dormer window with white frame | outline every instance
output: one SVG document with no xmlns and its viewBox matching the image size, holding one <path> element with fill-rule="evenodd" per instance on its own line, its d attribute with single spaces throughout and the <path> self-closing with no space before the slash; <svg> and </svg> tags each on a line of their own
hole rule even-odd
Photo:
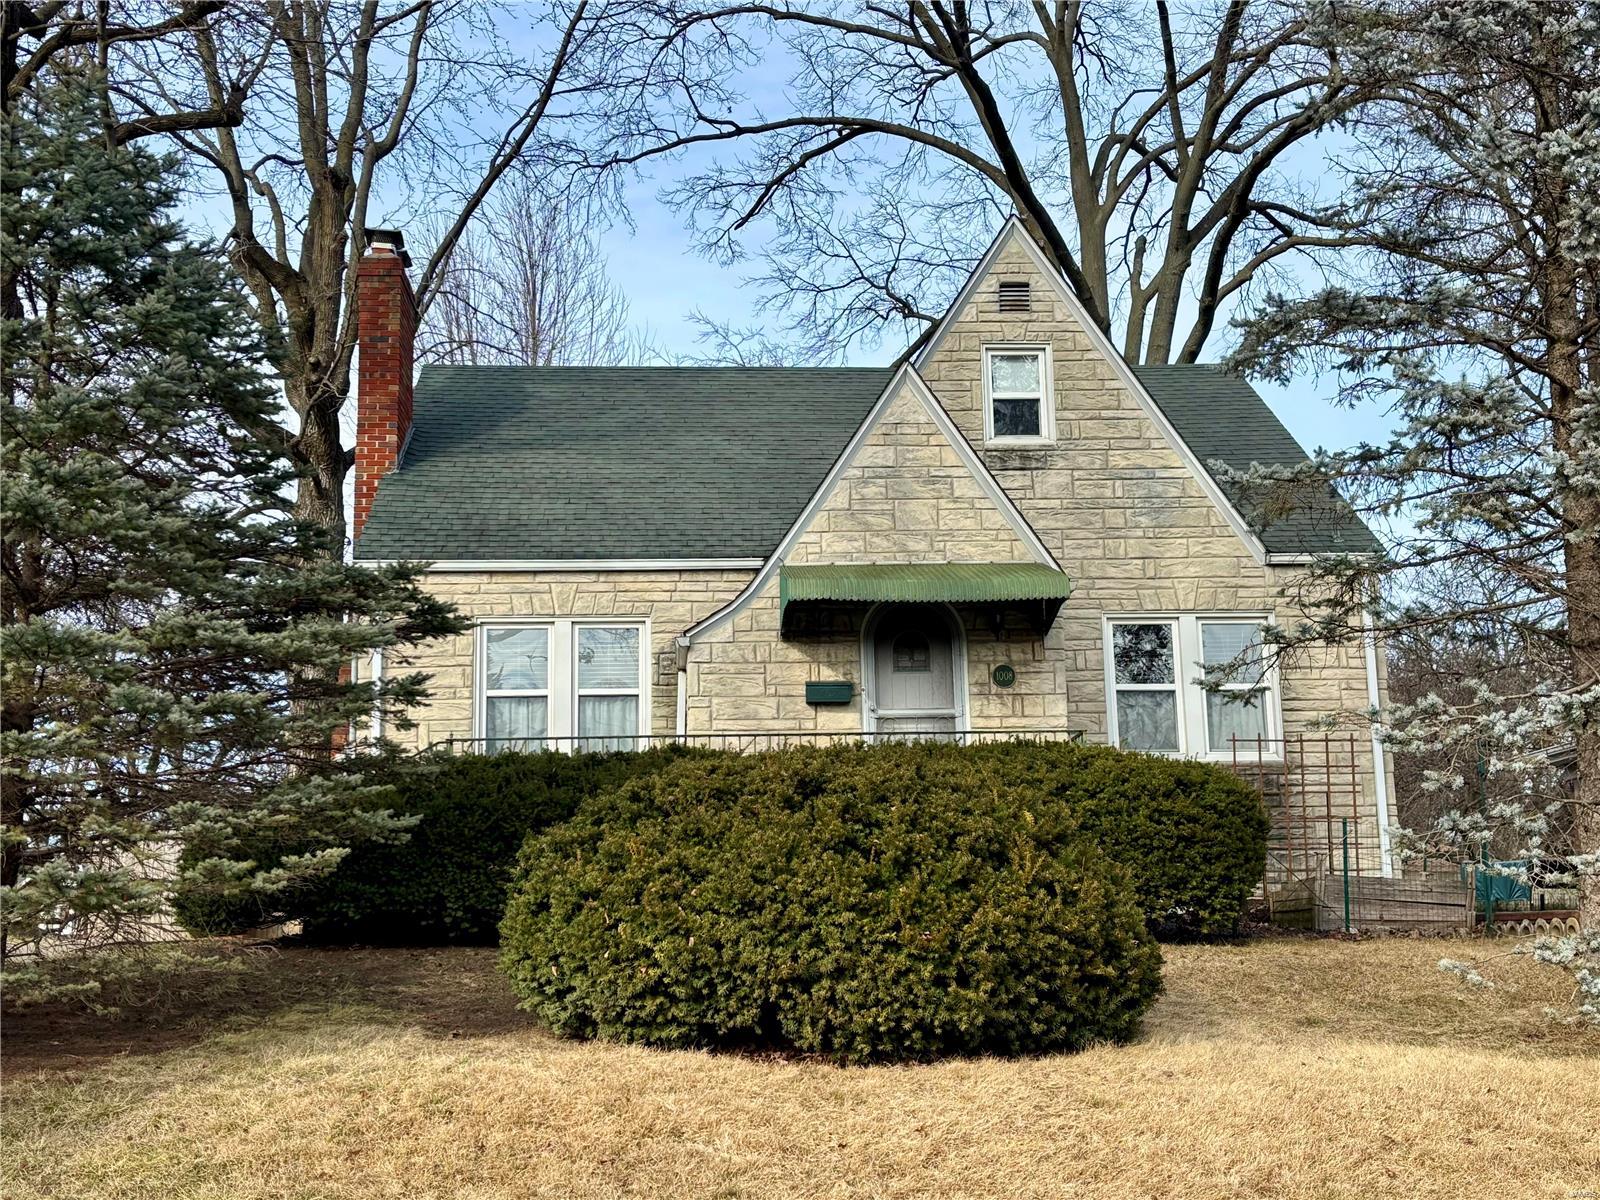
<svg viewBox="0 0 1600 1200">
<path fill-rule="evenodd" d="M 985 397 L 985 442 L 991 445 L 1024 445 L 1054 443 L 1055 427 L 1050 350 L 1046 345 L 991 345 L 983 348 L 983 374 Z"/>
</svg>

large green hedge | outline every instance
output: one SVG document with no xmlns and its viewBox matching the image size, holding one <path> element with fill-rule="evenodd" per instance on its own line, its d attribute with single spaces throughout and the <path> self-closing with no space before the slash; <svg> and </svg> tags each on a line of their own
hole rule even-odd
<svg viewBox="0 0 1600 1200">
<path fill-rule="evenodd" d="M 948 1054 L 1044 1052 L 1129 1036 L 1159 989 L 1159 953 L 1130 895 L 1125 872 L 1079 836 L 1071 813 L 1032 783 L 1019 783 L 999 758 L 913 746 L 799 750 L 687 760 L 588 800 L 571 820 L 530 838 L 522 853 L 502 933 L 502 964 L 522 1002 L 560 1032 L 669 1046 L 775 1046 L 850 1061 L 930 1058 Z"/>
<path fill-rule="evenodd" d="M 1152 930 L 1164 938 L 1225 935 L 1236 931 L 1248 900 L 1264 876 L 1268 819 L 1258 792 L 1221 765 L 1130 752 L 1101 746 L 1061 743 L 997 742 L 967 749 L 999 765 L 1008 778 L 1042 788 L 1072 811 L 1085 834 L 1131 874 L 1137 900 Z"/>
<path fill-rule="evenodd" d="M 570 817 L 584 798 L 654 771 L 690 752 L 666 747 L 636 754 L 503 754 L 491 756 L 424 756 L 383 777 L 399 789 L 390 805 L 423 818 L 406 843 L 357 849 L 324 886 L 268 913 L 248 900 L 249 919 L 240 917 L 241 904 L 197 901 L 186 918 L 195 932 L 224 932 L 263 920 L 306 915 L 311 932 L 324 939 L 428 944 L 449 941 L 493 942 L 518 848 L 528 834 Z M 1083 832 L 1130 872 L 1135 895 L 1150 927 L 1161 937 L 1222 935 L 1233 931 L 1264 870 L 1267 823 L 1257 793 L 1222 767 L 1085 745 L 1001 742 L 966 748 L 933 744 L 873 749 L 940 760 L 989 759 L 1009 782 L 1041 788 L 1070 810 Z"/>
<path fill-rule="evenodd" d="M 305 902 L 307 935 L 323 940 L 413 944 L 450 942 L 493 943 L 505 906 L 506 890 L 518 849 L 528 834 L 569 818 L 584 798 L 654 771 L 679 758 L 707 752 L 670 747 L 637 752 L 573 754 L 555 752 L 420 756 L 394 775 L 396 811 L 422 817 L 404 843 L 358 847 Z"/>
</svg>

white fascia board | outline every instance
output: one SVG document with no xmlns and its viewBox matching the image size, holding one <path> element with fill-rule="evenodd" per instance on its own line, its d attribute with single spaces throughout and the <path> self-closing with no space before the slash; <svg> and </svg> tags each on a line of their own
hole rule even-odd
<svg viewBox="0 0 1600 1200">
<path fill-rule="evenodd" d="M 747 558 L 707 559 L 527 560 L 440 560 L 426 564 L 425 570 L 430 573 L 513 572 L 574 572 L 597 571 L 611 572 L 679 570 L 688 571 L 713 570 L 756 570 L 767 560 L 759 557 Z M 392 565 L 401 560 L 356 558 L 355 565 L 374 566 Z"/>
<path fill-rule="evenodd" d="M 1355 552 L 1327 551 L 1319 553 L 1293 552 L 1272 552 L 1267 555 L 1267 564 L 1271 566 L 1306 566 L 1337 557 L 1380 562 L 1386 557 L 1383 551 Z"/>
<path fill-rule="evenodd" d="M 797 540 L 805 533 L 864 443 L 880 423 L 903 383 L 907 385 L 969 470 L 1038 562 L 1058 570 L 1062 569 L 995 478 L 989 472 L 911 364 L 907 363 L 895 373 L 812 497 L 758 573 L 730 603 L 686 631 L 678 643 L 686 647 L 703 635 L 732 619 L 758 595 L 782 565 Z"/>
<path fill-rule="evenodd" d="M 1015 214 L 1008 219 L 934 333 L 913 359 L 915 366 L 922 367 L 937 350 L 984 278 L 988 275 L 1009 239 L 1016 239 L 1041 275 L 1049 282 L 1101 356 L 1112 365 L 1119 378 L 1168 443 L 1259 564 L 1266 565 L 1269 557 L 1264 545 L 1178 433 L 1102 330 L 1094 323 L 1058 271 L 1048 261 Z"/>
</svg>

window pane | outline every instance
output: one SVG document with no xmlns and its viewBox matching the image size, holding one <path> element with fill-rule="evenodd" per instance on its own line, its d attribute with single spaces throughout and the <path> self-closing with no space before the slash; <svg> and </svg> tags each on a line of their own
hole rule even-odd
<svg viewBox="0 0 1600 1200">
<path fill-rule="evenodd" d="M 1038 401 L 1033 399 L 1020 400 L 1012 399 L 998 399 L 993 402 L 994 412 L 994 436 L 999 437 L 1037 437 L 1041 433 Z"/>
<path fill-rule="evenodd" d="M 893 669 L 897 672 L 931 672 L 931 647 L 927 638 L 917 633 L 904 633 L 896 639 L 893 646 Z"/>
<path fill-rule="evenodd" d="M 1040 355 L 1031 353 L 995 354 L 990 357 L 991 390 L 994 394 L 1021 393 L 1037 396 L 1040 391 Z"/>
<path fill-rule="evenodd" d="M 544 748 L 542 740 L 547 732 L 547 700 L 543 697 L 491 697 L 486 700 L 487 734 L 489 751 L 509 749 L 535 750 Z"/>
<path fill-rule="evenodd" d="M 588 751 L 633 749 L 638 728 L 638 698 L 634 696 L 579 697 L 578 714 L 578 734 L 582 739 L 581 748 Z"/>
<path fill-rule="evenodd" d="M 1117 692 L 1117 707 L 1119 743 L 1124 748 L 1157 751 L 1175 751 L 1179 749 L 1175 692 L 1169 691 Z"/>
<path fill-rule="evenodd" d="M 1208 693 L 1206 697 L 1207 712 L 1208 744 L 1211 751 L 1222 752 L 1230 750 L 1234 736 L 1248 744 L 1252 752 L 1256 750 L 1256 739 L 1267 737 L 1265 694 L 1261 692 L 1230 691 L 1219 693 Z"/>
<path fill-rule="evenodd" d="M 1235 622 L 1201 622 L 1202 656 L 1209 678 L 1217 678 L 1228 684 L 1252 687 L 1260 683 L 1263 673 L 1260 650 L 1261 642 L 1260 625 Z M 1250 664 L 1233 671 L 1222 670 L 1236 661 Z"/>
<path fill-rule="evenodd" d="M 487 631 L 487 686 L 489 690 L 544 690 L 548 685 L 548 628 L 494 628 Z"/>
<path fill-rule="evenodd" d="M 1174 682 L 1173 653 L 1173 627 L 1165 622 L 1144 624 L 1118 624 L 1113 626 L 1113 644 L 1115 677 L 1116 683 L 1135 684 L 1169 684 Z"/>
<path fill-rule="evenodd" d="M 638 688 L 639 683 L 639 629 L 635 627 L 612 628 L 581 626 L 577 630 L 578 683 L 580 689 Z"/>
</svg>

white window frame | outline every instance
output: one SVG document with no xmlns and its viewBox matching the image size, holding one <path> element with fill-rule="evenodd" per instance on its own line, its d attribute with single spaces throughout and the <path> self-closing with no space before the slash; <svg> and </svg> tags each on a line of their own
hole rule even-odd
<svg viewBox="0 0 1600 1200">
<path fill-rule="evenodd" d="M 1056 440 L 1055 401 L 1053 382 L 1053 358 L 1050 345 L 1046 343 L 1012 344 L 986 344 L 982 349 L 982 381 L 984 400 L 984 444 L 992 446 L 1033 446 L 1054 444 Z M 1024 353 L 1038 354 L 1040 364 L 1040 433 L 1036 435 L 1014 436 L 996 436 L 994 420 L 994 402 L 998 399 L 1032 399 L 1025 393 L 995 393 L 993 389 L 991 362 L 995 355 L 1012 355 Z"/>
<path fill-rule="evenodd" d="M 645 690 L 649 658 L 647 637 L 648 632 L 643 623 L 605 620 L 571 621 L 571 664 L 572 668 L 571 687 L 571 724 L 573 737 L 581 742 L 606 739 L 606 735 L 584 735 L 579 730 L 581 703 L 583 698 L 631 696 L 636 698 L 636 721 L 632 736 L 636 738 L 648 733 L 648 714 L 645 707 Z M 631 688 L 586 688 L 581 685 L 580 666 L 578 651 L 580 631 L 585 628 L 620 629 L 635 629 L 639 630 L 640 658 L 636 687 Z M 639 749 L 641 744 L 636 741 L 623 749 Z"/>
<path fill-rule="evenodd" d="M 646 748 L 651 730 L 651 631 L 649 618 L 620 616 L 568 617 L 513 617 L 487 616 L 478 618 L 474 634 L 473 697 L 473 738 L 487 739 L 487 701 L 492 696 L 547 696 L 547 741 L 551 748 L 571 751 L 581 740 L 577 731 L 578 689 L 577 630 L 582 627 L 633 628 L 640 630 L 638 689 L 583 689 L 582 695 L 638 695 L 637 725 L 632 736 L 634 748 Z M 493 629 L 541 627 L 549 630 L 549 666 L 546 690 L 498 689 L 491 693 L 487 686 L 487 635 Z"/>
<path fill-rule="evenodd" d="M 1201 681 L 1203 657 L 1201 625 L 1215 623 L 1247 624 L 1258 627 L 1275 623 L 1271 613 L 1207 611 L 1190 613 L 1172 611 L 1145 613 L 1109 613 L 1103 615 L 1102 632 L 1108 744 L 1120 745 L 1116 698 L 1118 690 L 1177 691 L 1178 751 L 1149 751 L 1171 756 L 1221 761 L 1232 760 L 1232 747 L 1210 748 L 1205 689 Z M 1168 624 L 1174 629 L 1174 684 L 1136 685 L 1115 682 L 1113 627 L 1126 624 Z M 1224 690 L 1265 691 L 1262 705 L 1266 718 L 1266 731 L 1261 756 L 1265 760 L 1281 760 L 1283 730 L 1281 688 L 1276 663 L 1269 663 L 1258 686 L 1227 683 Z M 1254 762 L 1254 744 L 1241 742 L 1241 750 L 1248 745 Z"/>
<path fill-rule="evenodd" d="M 1178 746 L 1172 750 L 1152 750 L 1148 753 L 1183 754 L 1185 746 L 1186 710 L 1180 649 L 1180 632 L 1177 618 L 1168 616 L 1106 618 L 1104 628 L 1109 740 L 1112 745 L 1120 745 L 1117 697 L 1120 692 L 1174 693 L 1175 699 L 1175 717 Z M 1172 631 L 1173 680 L 1169 683 L 1134 684 L 1117 682 L 1115 665 L 1114 628 L 1119 625 L 1167 625 Z"/>
</svg>

